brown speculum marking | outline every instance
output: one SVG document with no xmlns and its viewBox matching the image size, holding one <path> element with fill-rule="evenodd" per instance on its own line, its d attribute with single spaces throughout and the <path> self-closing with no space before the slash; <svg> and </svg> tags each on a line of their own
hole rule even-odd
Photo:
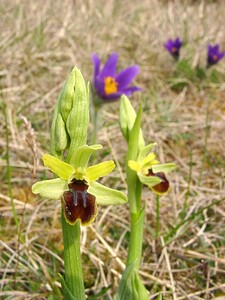
<svg viewBox="0 0 225 300">
<path fill-rule="evenodd" d="M 159 194 L 163 194 L 167 193 L 167 192 L 169 189 L 169 182 L 165 176 L 165 174 L 163 172 L 153 173 L 152 169 L 149 169 L 148 172 L 147 176 L 154 176 L 160 178 L 162 180 L 159 184 L 155 184 L 157 185 L 151 187 L 152 190 Z"/>
<path fill-rule="evenodd" d="M 74 179 L 68 184 L 69 190 L 63 193 L 62 202 L 64 210 L 64 214 L 66 219 L 68 223 L 73 224 L 78 220 L 80 220 L 82 225 L 87 225 L 91 223 L 95 218 L 97 214 L 97 209 L 96 200 L 95 196 L 87 192 L 88 186 L 86 180 L 78 180 Z"/>
</svg>

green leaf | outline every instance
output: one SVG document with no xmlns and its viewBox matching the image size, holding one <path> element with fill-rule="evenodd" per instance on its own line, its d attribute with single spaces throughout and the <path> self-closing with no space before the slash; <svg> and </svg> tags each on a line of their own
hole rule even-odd
<svg viewBox="0 0 225 300">
<path fill-rule="evenodd" d="M 119 286 L 118 293 L 115 300 L 131 300 L 129 299 L 136 300 L 148 300 L 149 298 L 148 293 L 141 280 L 138 274 L 138 272 L 134 264 L 129 264 L 126 268 L 124 272 Z"/>
<path fill-rule="evenodd" d="M 45 198 L 56 200 L 60 199 L 60 198 L 65 190 L 69 188 L 68 187 L 67 182 L 63 180 L 60 178 L 55 178 L 57 179 L 46 180 L 34 183 L 32 187 L 32 192 L 35 194 L 41 194 L 39 195 Z"/>
<path fill-rule="evenodd" d="M 65 162 L 64 162 L 57 158 L 53 156 L 48 154 L 44 154 L 42 158 L 45 166 L 49 168 L 52 172 L 56 174 L 60 177 L 65 180 L 68 180 L 70 176 L 74 173 L 75 173 L 75 169 L 69 164 Z"/>
<path fill-rule="evenodd" d="M 175 169 L 177 168 L 175 167 L 177 167 L 175 163 L 164 163 L 166 164 L 153 165 L 152 168 L 153 172 L 156 173 L 160 172 L 167 173 Z"/>
<path fill-rule="evenodd" d="M 95 196 L 96 196 L 96 200 L 97 204 L 102 205 L 112 205 L 123 204 L 127 202 L 128 201 L 127 197 L 123 192 L 106 187 L 96 182 L 91 182 L 87 191 Z"/>
<path fill-rule="evenodd" d="M 74 166 L 74 168 L 78 168 L 78 167 L 82 168 L 86 168 L 90 158 L 93 153 L 98 150 L 103 148 L 102 145 L 98 144 L 90 146 L 87 145 L 84 145 L 75 150 L 70 160 L 70 164 Z"/>
<path fill-rule="evenodd" d="M 60 279 L 60 284 L 61 282 L 64 298 L 64 299 L 69 300 L 79 300 L 74 296 L 73 296 L 66 283 L 64 279 L 61 274 L 58 274 Z"/>
<path fill-rule="evenodd" d="M 95 181 L 96 180 L 100 177 L 102 177 L 112 172 L 115 167 L 115 165 L 114 161 L 106 161 L 99 164 L 92 166 L 88 167 L 86 173 L 87 178 L 91 181 Z"/>
<path fill-rule="evenodd" d="M 146 185 L 149 186 L 154 186 L 160 183 L 161 182 L 163 181 L 158 177 L 156 176 L 147 176 L 140 173 L 138 173 L 138 176 L 141 182 Z"/>
<path fill-rule="evenodd" d="M 149 298 L 148 293 L 145 287 L 144 286 L 143 282 L 141 280 L 137 270 L 135 270 L 132 279 L 132 289 L 134 293 L 135 296 L 132 298 L 139 300 L 139 299 L 144 300 L 148 300 Z"/>
</svg>

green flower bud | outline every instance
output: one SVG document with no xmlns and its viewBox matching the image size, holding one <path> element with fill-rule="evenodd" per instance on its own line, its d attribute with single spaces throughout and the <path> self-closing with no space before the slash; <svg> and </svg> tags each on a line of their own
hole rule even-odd
<svg viewBox="0 0 225 300">
<path fill-rule="evenodd" d="M 82 74 L 78 68 L 74 67 L 70 73 L 62 90 L 58 99 L 55 110 L 54 115 L 51 131 L 51 151 L 53 155 L 57 157 L 61 157 L 64 150 L 69 148 L 68 156 L 66 161 L 69 161 L 72 155 L 74 150 L 80 146 L 86 144 L 88 123 L 89 121 L 89 94 L 88 89 L 85 84 Z"/>
<path fill-rule="evenodd" d="M 89 85 L 86 87 L 83 77 L 81 73 L 78 69 L 74 69 L 75 83 L 74 96 L 72 106 L 66 122 L 66 128 L 70 138 L 70 146 L 68 155 L 66 160 L 69 162 L 73 154 L 74 150 L 83 145 L 86 144 L 87 138 L 87 133 L 89 121 Z"/>
<path fill-rule="evenodd" d="M 136 113 L 129 100 L 126 95 L 122 95 L 121 98 L 120 111 L 119 122 L 121 130 L 122 133 L 127 141 L 128 142 L 129 142 L 130 136 L 130 134 L 134 125 L 136 118 Z M 144 146 L 145 144 L 142 131 L 143 130 L 139 129 L 139 137 L 138 144 L 139 148 L 145 147 Z"/>
</svg>

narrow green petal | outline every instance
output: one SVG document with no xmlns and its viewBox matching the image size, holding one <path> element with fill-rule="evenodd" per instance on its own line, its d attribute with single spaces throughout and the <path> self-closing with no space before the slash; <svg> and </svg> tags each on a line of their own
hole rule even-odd
<svg viewBox="0 0 225 300">
<path fill-rule="evenodd" d="M 152 152 L 148 154 L 147 157 L 145 157 L 143 161 L 143 165 L 146 165 L 155 160 L 156 155 L 154 155 L 156 154 Z"/>
<path fill-rule="evenodd" d="M 97 204 L 102 205 L 112 205 L 123 204 L 127 202 L 128 201 L 127 197 L 123 192 L 112 189 L 104 186 L 96 182 L 91 182 L 89 187 L 88 190 L 89 193 L 94 195 L 96 198 L 96 200 Z"/>
<path fill-rule="evenodd" d="M 152 168 L 153 173 L 164 172 L 162 173 L 167 173 L 175 169 L 176 168 L 176 164 L 174 163 L 164 163 L 166 164 L 161 164 L 153 165 Z"/>
<path fill-rule="evenodd" d="M 56 200 L 60 199 L 60 198 L 65 190 L 69 188 L 68 187 L 67 182 L 63 180 L 60 178 L 56 178 L 56 179 L 40 181 L 41 182 L 36 182 L 32 187 L 32 192 L 35 194 L 41 194 L 39 195 L 45 198 Z"/>
<path fill-rule="evenodd" d="M 158 184 L 162 181 L 159 177 L 155 176 L 147 176 L 140 173 L 138 173 L 138 176 L 140 180 L 143 184 L 150 186 L 148 187 L 153 186 Z"/>
<path fill-rule="evenodd" d="M 102 145 L 98 144 L 90 146 L 87 145 L 84 145 L 76 149 L 73 154 L 70 160 L 70 164 L 74 166 L 75 169 L 79 167 L 82 168 L 86 168 L 90 158 L 92 154 L 96 151 L 100 149 L 102 149 Z"/>
<path fill-rule="evenodd" d="M 60 177 L 65 180 L 69 180 L 68 179 L 75 171 L 73 167 L 67 163 L 62 161 L 59 159 L 53 156 L 48 154 L 44 154 L 42 158 L 45 166 L 49 168 L 52 172 L 56 174 Z"/>
<path fill-rule="evenodd" d="M 140 163 L 136 162 L 138 161 L 129 160 L 128 163 L 128 165 L 130 168 L 131 169 L 134 171 L 139 172 L 141 170 L 141 166 Z"/>
<path fill-rule="evenodd" d="M 89 180 L 90 181 L 94 181 L 98 179 L 100 177 L 102 177 L 110 173 L 115 168 L 115 164 L 114 161 L 110 160 L 112 161 L 106 161 L 96 165 L 88 167 L 86 173 L 86 175 Z"/>
</svg>

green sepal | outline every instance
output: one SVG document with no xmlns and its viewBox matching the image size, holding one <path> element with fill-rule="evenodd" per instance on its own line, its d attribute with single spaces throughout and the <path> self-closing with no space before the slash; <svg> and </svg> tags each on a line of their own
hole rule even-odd
<svg viewBox="0 0 225 300">
<path fill-rule="evenodd" d="M 96 165 L 88 167 L 86 173 L 86 175 L 90 182 L 93 181 L 94 181 L 112 172 L 115 167 L 115 165 L 114 161 L 110 160 L 112 161 L 106 161 Z"/>
<path fill-rule="evenodd" d="M 46 180 L 38 182 L 32 185 L 32 192 L 35 194 L 40 194 L 42 197 L 55 200 L 59 200 L 61 197 L 63 193 L 68 187 L 67 182 L 63 180 L 60 178 L 55 178 L 57 179 Z"/>
<path fill-rule="evenodd" d="M 73 296 L 64 279 L 61 274 L 57 274 L 59 275 L 60 282 L 62 287 L 64 298 L 64 299 L 69 300 L 77 300 L 75 296 Z"/>
<path fill-rule="evenodd" d="M 140 149 L 138 157 L 138 161 L 142 161 L 147 155 L 149 151 L 153 149 L 157 144 L 158 143 L 151 143 L 146 146 Z"/>
<path fill-rule="evenodd" d="M 75 169 L 69 164 L 53 156 L 48 154 L 44 154 L 42 157 L 44 164 L 47 167 L 54 173 L 60 177 L 65 180 L 68 180 L 75 171 Z"/>
<path fill-rule="evenodd" d="M 74 166 L 74 168 L 86 168 L 90 158 L 93 153 L 98 150 L 103 148 L 102 145 L 98 144 L 90 146 L 87 145 L 84 145 L 76 149 L 73 154 L 70 160 L 70 164 Z"/>
<path fill-rule="evenodd" d="M 96 203 L 100 205 L 114 205 L 123 204 L 127 202 L 128 201 L 127 197 L 123 192 L 106 187 L 96 182 L 91 182 L 88 189 L 88 192 L 96 197 Z"/>
<path fill-rule="evenodd" d="M 148 185 L 150 188 L 150 186 L 154 186 L 160 183 L 161 182 L 163 181 L 158 177 L 156 176 L 147 176 L 140 173 L 138 173 L 138 176 L 140 180 L 143 184 Z"/>
<path fill-rule="evenodd" d="M 176 169 L 176 164 L 174 163 L 164 163 L 166 164 L 162 164 L 154 165 L 152 166 L 152 170 L 155 174 L 156 173 L 160 172 L 167 173 L 175 169 Z"/>
</svg>

